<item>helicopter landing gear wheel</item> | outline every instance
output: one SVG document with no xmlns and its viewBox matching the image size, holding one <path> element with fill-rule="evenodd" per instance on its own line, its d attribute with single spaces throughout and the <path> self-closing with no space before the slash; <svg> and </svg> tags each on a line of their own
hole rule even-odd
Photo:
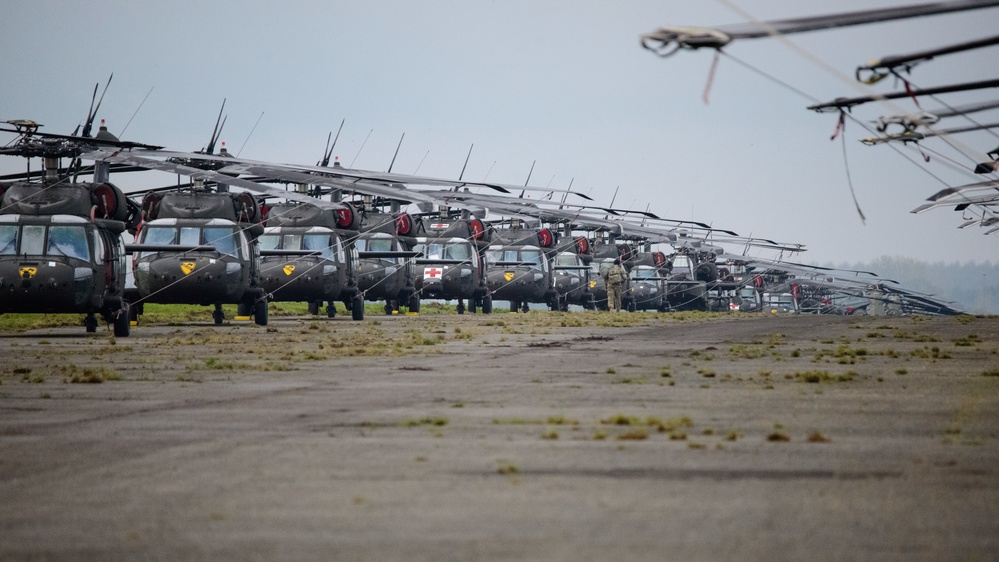
<svg viewBox="0 0 999 562">
<path fill-rule="evenodd" d="M 88 313 L 84 321 L 85 329 L 87 333 L 96 333 L 98 323 L 96 318 L 93 313 Z"/>
<path fill-rule="evenodd" d="M 459 299 L 456 309 L 458 315 L 464 314 L 465 310 L 465 307 L 463 299 Z"/>
<path fill-rule="evenodd" d="M 530 309 L 527 301 L 524 301 L 522 305 L 521 311 L 525 313 L 529 312 Z"/>
<path fill-rule="evenodd" d="M 392 315 L 395 310 L 396 310 L 395 301 L 391 300 L 387 300 L 384 309 L 386 315 Z"/>
<path fill-rule="evenodd" d="M 351 311 L 352 319 L 356 321 L 360 321 L 364 319 L 364 299 L 358 294 L 351 302 Z"/>
<path fill-rule="evenodd" d="M 266 299 L 262 299 L 254 304 L 253 311 L 255 325 L 266 326 L 268 322 L 268 302 Z"/>
<path fill-rule="evenodd" d="M 221 304 L 216 304 L 212 315 L 215 325 L 221 325 L 224 320 L 224 315 Z"/>
<path fill-rule="evenodd" d="M 485 295 L 482 300 L 482 306 L 481 308 L 482 314 L 492 314 L 492 299 L 491 295 Z"/>
<path fill-rule="evenodd" d="M 520 301 L 510 301 L 510 311 L 511 313 L 515 313 L 519 312 L 520 305 Z"/>
<path fill-rule="evenodd" d="M 314 301 L 308 303 L 308 315 L 314 316 L 319 314 L 319 310 L 321 306 L 321 301 Z"/>
<path fill-rule="evenodd" d="M 113 332 L 116 337 L 128 337 L 130 334 L 130 328 L 131 324 L 130 319 L 130 308 L 127 303 L 123 303 L 123 309 L 116 311 L 113 315 Z"/>
<path fill-rule="evenodd" d="M 327 305 L 326 309 L 327 317 L 330 318 L 335 318 L 336 314 L 336 307 L 334 302 L 330 301 Z"/>
<path fill-rule="evenodd" d="M 408 311 L 411 313 L 420 313 L 420 300 L 419 295 L 414 293 L 409 299 L 408 304 Z"/>
<path fill-rule="evenodd" d="M 470 313 L 475 314 L 479 307 L 481 306 L 479 302 L 477 297 L 474 296 L 469 298 L 468 303 L 468 309 Z"/>
</svg>

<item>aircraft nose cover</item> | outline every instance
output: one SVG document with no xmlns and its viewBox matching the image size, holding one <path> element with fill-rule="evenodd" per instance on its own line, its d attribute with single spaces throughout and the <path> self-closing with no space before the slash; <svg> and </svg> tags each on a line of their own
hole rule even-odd
<svg viewBox="0 0 999 562">
<path fill-rule="evenodd" d="M 484 234 L 485 228 L 482 222 L 478 219 L 474 219 L 469 222 L 469 228 L 471 235 L 472 239 L 478 240 L 482 239 Z"/>
<path fill-rule="evenodd" d="M 396 223 L 397 235 L 402 236 L 410 236 L 413 229 L 413 221 L 408 213 L 401 213 L 396 218 Z"/>
<path fill-rule="evenodd" d="M 539 245 L 543 248 L 547 248 L 551 247 L 554 243 L 555 237 L 552 231 L 548 229 L 541 229 L 538 234 L 539 241 Z"/>
</svg>

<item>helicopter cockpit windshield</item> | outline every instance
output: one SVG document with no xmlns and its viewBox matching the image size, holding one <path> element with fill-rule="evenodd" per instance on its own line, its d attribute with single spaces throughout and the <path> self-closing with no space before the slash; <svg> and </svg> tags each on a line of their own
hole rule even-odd
<svg viewBox="0 0 999 562">
<path fill-rule="evenodd" d="M 226 255 L 239 259 L 246 259 L 249 254 L 245 237 L 241 231 L 232 226 L 225 225 L 200 227 L 196 226 L 150 225 L 141 231 L 141 244 L 148 245 L 212 246 L 221 254 Z M 143 252 L 140 256 L 154 254 L 158 252 Z"/>
<path fill-rule="evenodd" d="M 363 237 L 356 239 L 354 245 L 359 252 L 390 252 L 397 251 L 392 237 L 375 234 L 370 237 Z M 405 259 L 398 257 L 382 257 L 378 258 L 383 262 L 401 264 Z"/>
<path fill-rule="evenodd" d="M 556 257 L 555 262 L 555 266 L 569 267 L 578 266 L 580 262 L 579 258 L 575 255 L 570 253 L 561 253 Z"/>
<path fill-rule="evenodd" d="M 421 252 L 426 260 L 469 260 L 474 262 L 472 258 L 474 250 L 469 242 L 461 239 L 455 239 L 450 241 L 425 243 L 418 244 L 414 247 L 414 251 Z"/>
<path fill-rule="evenodd" d="M 647 280 L 654 279 L 658 277 L 658 273 L 654 268 L 646 267 L 635 267 L 631 273 L 631 278 L 638 280 Z"/>
<path fill-rule="evenodd" d="M 499 262 L 506 262 L 517 263 L 527 265 L 532 269 L 548 270 L 547 262 L 544 257 L 540 249 L 527 249 L 506 248 L 487 250 L 487 262 L 490 264 L 495 264 Z"/>
<path fill-rule="evenodd" d="M 18 255 L 64 257 L 77 259 L 85 261 L 92 261 L 92 255 L 85 228 L 81 225 L 30 225 L 26 224 L 21 226 L 15 225 L 0 225 L 0 255 Z"/>
<path fill-rule="evenodd" d="M 339 249 L 340 245 L 339 239 L 335 237 L 331 243 L 331 235 L 328 231 L 318 233 L 266 233 L 258 238 L 260 250 L 301 250 L 317 252 L 320 258 L 333 261 L 342 253 Z"/>
<path fill-rule="evenodd" d="M 16 254 L 18 234 L 19 227 L 16 225 L 0 225 L 0 255 L 12 255 Z"/>
</svg>

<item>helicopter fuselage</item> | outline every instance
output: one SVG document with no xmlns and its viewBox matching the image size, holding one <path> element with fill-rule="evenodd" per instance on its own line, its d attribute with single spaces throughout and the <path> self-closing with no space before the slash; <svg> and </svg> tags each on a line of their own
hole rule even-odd
<svg viewBox="0 0 999 562">
<path fill-rule="evenodd" d="M 527 303 L 540 303 L 551 304 L 556 295 L 550 260 L 540 246 L 528 245 L 492 245 L 486 252 L 487 268 L 486 283 L 494 299 L 511 301 L 511 309 L 515 303 L 521 303 L 526 308 Z"/>
<path fill-rule="evenodd" d="M 290 302 L 304 302 L 333 301 L 339 299 L 356 286 L 350 267 L 352 263 L 357 263 L 355 248 L 345 243 L 342 236 L 330 228 L 314 226 L 308 227 L 284 227 L 267 227 L 259 242 L 262 254 L 260 262 L 260 278 L 262 287 L 277 301 Z M 315 255 L 267 255 L 268 251 L 313 251 Z"/>
<path fill-rule="evenodd" d="M 172 304 L 186 303 L 206 305 L 228 303 L 242 303 L 248 300 L 255 300 L 264 294 L 258 280 L 256 244 L 249 241 L 237 223 L 226 219 L 187 219 L 165 218 L 151 221 L 145 224 L 139 234 L 138 245 L 155 248 L 136 252 L 133 259 L 136 287 L 143 301 Z M 174 245 L 176 249 L 160 249 L 156 246 L 167 248 Z"/>
<path fill-rule="evenodd" d="M 104 313 L 122 308 L 125 269 L 121 236 L 125 224 L 115 221 L 91 221 L 78 216 L 64 215 L 38 216 L 13 214 L 0 216 L 0 312 L 45 313 Z"/>
</svg>

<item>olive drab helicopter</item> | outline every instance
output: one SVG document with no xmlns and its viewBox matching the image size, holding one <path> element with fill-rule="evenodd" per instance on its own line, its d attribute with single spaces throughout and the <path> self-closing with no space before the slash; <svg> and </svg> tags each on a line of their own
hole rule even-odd
<svg viewBox="0 0 999 562">
<path fill-rule="evenodd" d="M 130 334 L 129 305 L 125 295 L 127 269 L 122 234 L 137 218 L 137 208 L 128 202 L 122 191 L 108 180 L 110 165 L 94 166 L 94 182 L 78 182 L 81 153 L 100 147 L 155 149 L 159 147 L 120 141 L 108 132 L 103 123 L 95 136 L 91 137 L 92 126 L 100 105 L 96 87 L 81 135 L 62 135 L 37 132 L 41 124 L 27 120 L 5 121 L 14 128 L 0 130 L 18 134 L 16 141 L 1 149 L 0 153 L 28 158 L 29 168 L 26 174 L 5 177 L 16 181 L 0 183 L 0 295 L 0 313 L 83 313 L 86 332 L 96 332 L 98 313 L 113 327 L 114 336 L 126 337 Z M 29 162 L 37 156 L 43 159 L 40 179 L 34 181 Z M 69 169 L 60 169 L 61 158 L 72 158 Z"/>
<path fill-rule="evenodd" d="M 331 318 L 336 316 L 335 300 L 343 301 L 355 320 L 363 319 L 363 305 L 355 276 L 359 258 L 353 242 L 357 235 L 359 216 L 352 206 L 342 203 L 342 208 L 328 209 L 312 204 L 293 202 L 284 202 L 271 205 L 267 210 L 264 233 L 259 239 L 261 251 L 260 266 L 260 283 L 272 300 L 284 302 L 307 302 L 309 314 L 318 315 L 324 300 L 327 304 L 325 313 Z"/>
<path fill-rule="evenodd" d="M 456 310 L 460 315 L 466 311 L 465 300 L 468 300 L 468 311 L 474 313 L 479 309 L 484 315 L 492 312 L 493 298 L 486 283 L 486 263 L 485 254 L 493 235 L 493 228 L 479 219 L 470 217 L 466 213 L 454 218 L 443 210 L 441 215 L 431 218 L 425 236 L 419 237 L 415 249 L 424 255 L 416 260 L 416 288 L 423 298 L 457 300 Z"/>
<path fill-rule="evenodd" d="M 570 304 L 580 305 L 585 309 L 595 309 L 596 297 L 591 289 L 591 276 L 590 265 L 593 259 L 590 249 L 590 242 L 584 237 L 580 236 L 574 237 L 569 236 L 562 239 L 568 241 L 559 243 L 558 252 L 554 260 L 555 279 L 554 284 L 558 300 L 558 310 L 567 311 Z"/>
<path fill-rule="evenodd" d="M 708 284 L 718 281 L 718 271 L 715 248 L 688 243 L 679 246 L 674 254 L 668 256 L 665 268 L 667 272 L 667 300 L 672 310 L 696 310 L 705 311 L 709 310 L 709 301 Z"/>
<path fill-rule="evenodd" d="M 546 228 L 534 229 L 516 228 L 497 229 L 486 252 L 487 272 L 487 287 L 495 300 L 509 300 L 511 312 L 529 312 L 529 303 L 545 303 L 553 310 L 558 307 L 558 295 L 554 287 L 554 271 L 553 261 L 556 254 L 558 232 Z"/>
<path fill-rule="evenodd" d="M 86 332 L 96 332 L 98 313 L 113 326 L 116 337 L 129 336 L 128 304 L 125 298 L 125 251 L 121 235 L 129 218 L 129 210 L 121 190 L 107 181 L 76 182 L 70 177 L 59 173 L 58 158 L 76 155 L 79 140 L 36 137 L 34 133 L 40 125 L 21 121 L 14 123 L 24 135 L 15 146 L 3 149 L 0 153 L 43 158 L 45 172 L 40 181 L 18 181 L 0 184 L 0 295 L 0 312 L 45 313 L 84 313 Z"/>
<path fill-rule="evenodd" d="M 402 211 L 386 213 L 373 208 L 370 203 L 371 197 L 366 197 L 367 203 L 362 205 L 360 233 L 354 243 L 361 257 L 357 270 L 358 286 L 365 300 L 385 301 L 385 314 L 398 313 L 402 304 L 412 313 L 418 313 L 420 308 L 420 296 L 415 283 L 416 274 L 413 259 L 419 253 L 413 250 L 417 243 L 417 237 L 423 229 L 423 222 Z"/>
<path fill-rule="evenodd" d="M 267 294 L 259 280 L 259 253 L 257 238 L 265 231 L 260 222 L 261 207 L 254 196 L 246 192 L 236 193 L 213 187 L 197 178 L 190 190 L 146 194 L 142 201 L 143 220 L 135 233 L 136 243 L 128 248 L 133 253 L 133 265 L 138 305 L 133 313 L 136 317 L 142 313 L 142 302 L 170 304 L 197 304 L 214 307 L 212 318 L 217 325 L 224 322 L 223 304 L 239 304 L 239 316 L 252 316 L 257 325 L 267 325 Z"/>
<path fill-rule="evenodd" d="M 666 296 L 667 290 L 667 259 L 665 253 L 657 251 L 658 252 L 637 252 L 629 262 L 630 266 L 629 275 L 629 301 L 634 304 L 634 309 L 639 311 L 654 310 L 660 312 L 666 312 L 670 306 Z"/>
</svg>

